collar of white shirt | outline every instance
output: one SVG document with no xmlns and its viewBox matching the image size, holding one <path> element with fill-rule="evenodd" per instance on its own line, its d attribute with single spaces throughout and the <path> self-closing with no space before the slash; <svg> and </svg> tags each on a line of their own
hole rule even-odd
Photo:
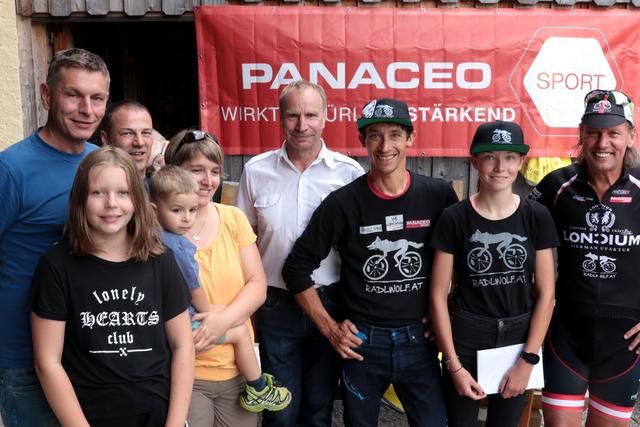
<svg viewBox="0 0 640 427">
<path fill-rule="evenodd" d="M 312 164 L 313 165 L 323 161 L 329 169 L 335 169 L 336 165 L 335 153 L 327 148 L 325 142 L 321 138 L 321 149 L 317 157 Z M 286 162 L 290 166 L 295 168 L 295 167 L 289 158 L 285 146 L 287 141 L 284 141 L 281 147 L 278 151 L 278 157 Z"/>
</svg>

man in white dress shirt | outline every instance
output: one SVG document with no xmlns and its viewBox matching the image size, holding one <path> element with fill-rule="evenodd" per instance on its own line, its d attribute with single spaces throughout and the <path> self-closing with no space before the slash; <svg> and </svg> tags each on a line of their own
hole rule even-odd
<svg viewBox="0 0 640 427">
<path fill-rule="evenodd" d="M 279 149 L 263 153 L 253 158 L 246 164 L 240 183 L 237 204 L 245 213 L 258 236 L 258 245 L 264 265 L 269 286 L 266 303 L 256 312 L 256 319 L 263 371 L 274 374 L 292 393 L 293 400 L 287 409 L 277 412 L 264 412 L 263 426 L 330 426 L 332 405 L 338 377 L 339 362 L 335 351 L 297 304 L 285 286 L 281 273 L 284 261 L 296 240 L 304 230 L 315 209 L 326 196 L 364 173 L 362 167 L 353 159 L 328 149 L 321 137 L 326 119 L 327 104 L 324 90 L 316 84 L 301 80 L 290 84 L 282 91 L 279 101 L 280 116 L 285 138 L 283 146 Z M 339 278 L 339 258 L 333 250 L 312 276 L 325 309 L 339 316 L 334 289 Z"/>
</svg>

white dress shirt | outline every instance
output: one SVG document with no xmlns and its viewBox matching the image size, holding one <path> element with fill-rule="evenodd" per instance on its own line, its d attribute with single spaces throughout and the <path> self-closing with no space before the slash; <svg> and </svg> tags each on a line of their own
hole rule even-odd
<svg viewBox="0 0 640 427">
<path fill-rule="evenodd" d="M 314 162 L 303 172 L 296 168 L 288 157 L 284 144 L 280 149 L 269 151 L 254 157 L 246 163 L 239 185 L 237 205 L 246 215 L 258 236 L 257 244 L 262 258 L 269 286 L 285 288 L 281 273 L 284 262 L 295 242 L 305 229 L 315 209 L 327 195 L 363 174 L 364 170 L 356 161 L 346 156 L 328 149 L 322 140 L 322 148 Z M 316 286 L 324 286 L 339 281 L 340 261 L 336 252 L 333 248 L 312 276 Z"/>
</svg>

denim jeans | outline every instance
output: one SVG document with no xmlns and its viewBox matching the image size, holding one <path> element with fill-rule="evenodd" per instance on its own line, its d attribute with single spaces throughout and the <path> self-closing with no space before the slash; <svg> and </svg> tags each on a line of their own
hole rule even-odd
<svg viewBox="0 0 640 427">
<path fill-rule="evenodd" d="M 263 427 L 283 426 L 331 426 L 331 414 L 338 381 L 339 361 L 337 353 L 311 320 L 304 313 L 287 290 L 269 287 L 266 302 L 257 312 L 255 316 L 260 347 L 262 370 L 271 374 L 292 392 L 292 402 L 286 409 L 276 412 L 264 411 L 263 416 Z M 340 285 L 318 288 L 319 296 L 325 308 L 332 317 L 339 319 L 338 307 L 335 301 L 335 287 Z"/>
<path fill-rule="evenodd" d="M 441 374 L 435 345 L 424 338 L 425 325 L 417 324 L 393 329 L 376 327 L 360 323 L 355 323 L 359 331 L 365 334 L 364 342 L 355 350 L 365 358 L 360 362 L 353 359 L 344 359 L 341 381 L 345 426 L 377 426 L 380 402 L 384 392 L 391 383 L 405 410 L 410 426 L 445 426 L 446 410 L 441 381 Z"/>
<path fill-rule="evenodd" d="M 5 427 L 39 427 L 60 426 L 50 408 L 42 390 L 34 369 L 22 369 L 0 368 L 0 413 Z"/>
<path fill-rule="evenodd" d="M 526 342 L 530 321 L 530 313 L 508 318 L 499 319 L 482 316 L 462 310 L 456 310 L 452 320 L 452 331 L 456 352 L 459 357 L 460 361 L 473 377 L 477 379 L 477 350 L 501 347 Z M 448 423 L 449 427 L 476 427 L 480 402 L 459 395 L 456 391 L 449 373 L 445 369 L 444 382 L 445 395 L 447 400 Z M 525 399 L 525 394 L 504 400 L 499 394 L 488 395 L 487 427 L 512 427 L 517 426 Z"/>
</svg>

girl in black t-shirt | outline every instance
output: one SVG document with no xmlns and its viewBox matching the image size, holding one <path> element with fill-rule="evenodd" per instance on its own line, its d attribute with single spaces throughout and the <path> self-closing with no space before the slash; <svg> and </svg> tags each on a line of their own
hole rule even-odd
<svg viewBox="0 0 640 427">
<path fill-rule="evenodd" d="M 49 404 L 62 425 L 154 427 L 161 426 L 184 427 L 191 393 L 194 364 L 194 350 L 188 313 L 189 293 L 172 253 L 164 251 L 159 235 L 159 229 L 147 199 L 142 178 L 128 154 L 118 148 L 104 147 L 91 152 L 80 164 L 71 190 L 69 211 L 63 239 L 42 257 L 34 274 L 30 301 L 36 370 Z"/>
<path fill-rule="evenodd" d="M 447 404 L 448 426 L 476 426 L 480 398 L 487 396 L 477 381 L 476 351 L 524 343 L 523 352 L 514 365 L 510 367 L 500 383 L 498 394 L 489 395 L 487 426 L 517 426 L 524 401 L 524 394 L 533 366 L 540 361 L 538 355 L 552 314 L 554 297 L 554 269 L 552 248 L 559 244 L 551 216 L 542 205 L 521 199 L 511 190 L 529 147 L 524 144 L 522 131 L 517 124 L 498 121 L 481 125 L 475 133 L 470 151 L 472 164 L 478 171 L 479 182 L 478 193 L 446 209 L 439 219 L 430 244 L 436 249 L 431 286 L 430 311 L 446 369 L 444 381 Z M 451 319 L 448 305 L 449 287 L 453 277 L 454 288 L 454 307 Z"/>
</svg>

